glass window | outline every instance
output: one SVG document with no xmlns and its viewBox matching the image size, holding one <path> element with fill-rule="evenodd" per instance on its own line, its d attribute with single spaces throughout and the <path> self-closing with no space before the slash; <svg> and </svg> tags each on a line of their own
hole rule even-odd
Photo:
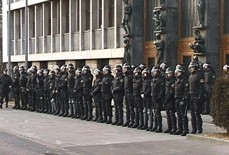
<svg viewBox="0 0 229 155">
<path fill-rule="evenodd" d="M 90 0 L 86 0 L 86 11 L 85 9 L 86 13 L 86 30 L 89 30 L 90 28 Z"/>
<path fill-rule="evenodd" d="M 110 0 L 109 3 L 109 27 L 114 27 L 114 0 Z"/>
</svg>

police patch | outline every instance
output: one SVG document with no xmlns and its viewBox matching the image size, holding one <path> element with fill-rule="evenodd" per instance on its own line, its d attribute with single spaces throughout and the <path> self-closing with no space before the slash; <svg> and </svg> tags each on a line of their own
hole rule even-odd
<svg viewBox="0 0 229 155">
<path fill-rule="evenodd" d="M 204 79 L 200 79 L 200 82 L 203 83 L 204 83 Z"/>
</svg>

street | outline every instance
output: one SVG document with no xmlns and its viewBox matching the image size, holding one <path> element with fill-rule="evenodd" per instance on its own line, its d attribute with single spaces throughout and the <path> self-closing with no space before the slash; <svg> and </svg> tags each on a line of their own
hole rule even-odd
<svg viewBox="0 0 229 155">
<path fill-rule="evenodd" d="M 218 155 L 229 154 L 229 145 L 227 144 L 201 142 L 201 141 L 188 140 L 184 137 L 177 135 L 171 135 L 163 133 L 155 133 L 134 129 L 115 126 L 110 125 L 84 121 L 76 119 L 60 117 L 51 115 L 26 111 L 14 110 L 10 108 L 6 109 L 1 109 L 0 122 L 0 154 L 19 155 L 24 154 L 22 155 L 32 154 L 36 155 L 40 154 L 55 155 L 66 155 L 70 154 L 83 155 L 130 155 L 169 154 L 181 155 L 186 154 L 198 154 Z M 221 129 L 212 124 L 209 116 L 203 116 L 204 120 L 204 133 L 212 133 L 223 132 Z M 166 119 L 163 118 L 164 129 L 166 129 Z"/>
</svg>

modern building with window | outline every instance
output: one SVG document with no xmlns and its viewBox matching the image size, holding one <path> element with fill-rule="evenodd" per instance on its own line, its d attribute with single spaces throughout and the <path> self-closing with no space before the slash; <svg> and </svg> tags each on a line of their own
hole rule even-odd
<svg viewBox="0 0 229 155">
<path fill-rule="evenodd" d="M 116 63 L 122 63 L 124 54 L 124 49 L 123 37 L 124 31 L 121 24 L 124 13 L 123 12 L 124 4 L 122 0 L 27 0 L 28 4 L 28 24 L 25 19 L 26 0 L 11 0 L 10 8 L 11 26 L 7 28 L 7 16 L 9 9 L 7 1 L 3 1 L 3 36 L 7 36 L 7 30 L 10 29 L 11 51 L 11 60 L 13 65 L 19 65 L 24 63 L 25 59 L 25 29 L 25 23 L 27 23 L 28 29 L 28 57 L 29 65 L 36 65 L 39 67 L 50 68 L 55 64 L 61 65 L 65 63 L 73 63 L 77 68 L 87 64 L 93 68 L 100 68 L 106 64 L 110 64 L 112 68 Z M 228 0 L 165 0 L 165 4 L 161 5 L 159 0 L 128 0 L 132 6 L 131 23 L 131 55 L 132 63 L 138 64 L 144 61 L 148 66 L 152 66 L 156 64 L 157 52 L 155 45 L 156 36 L 154 14 L 154 10 L 160 10 L 166 22 L 165 30 L 161 32 L 161 37 L 165 42 L 163 57 L 163 61 L 171 65 L 179 63 L 187 65 L 190 62 L 194 55 L 198 55 L 202 62 L 209 61 L 219 74 L 223 64 L 229 63 L 229 4 Z M 194 30 L 199 30 L 204 40 L 204 53 L 200 54 L 196 54 L 189 46 L 195 39 Z M 199 27 L 199 14 L 196 4 L 200 1 L 204 2 L 204 24 Z M 3 37 L 3 62 L 7 63 L 8 59 L 7 52 L 7 37 Z"/>
</svg>

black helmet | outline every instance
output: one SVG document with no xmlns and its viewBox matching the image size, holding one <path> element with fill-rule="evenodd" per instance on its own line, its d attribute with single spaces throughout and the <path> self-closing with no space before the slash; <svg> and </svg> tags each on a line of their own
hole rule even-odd
<svg viewBox="0 0 229 155">
<path fill-rule="evenodd" d="M 149 76 L 150 74 L 150 69 L 149 68 L 145 68 L 142 72 L 142 76 L 145 77 Z"/>
<path fill-rule="evenodd" d="M 68 70 L 70 71 L 74 69 L 74 65 L 71 63 L 67 65 Z"/>
<path fill-rule="evenodd" d="M 62 65 L 60 69 L 62 71 L 60 72 L 65 72 L 67 69 L 67 65 L 65 64 L 63 65 Z"/>
<path fill-rule="evenodd" d="M 75 73 L 78 77 L 80 74 L 81 76 L 82 70 L 81 68 L 77 68 L 75 72 Z"/>
<path fill-rule="evenodd" d="M 20 73 L 21 72 L 24 72 L 25 70 L 24 66 L 22 64 L 19 68 Z"/>
<path fill-rule="evenodd" d="M 160 69 L 163 71 L 165 71 L 167 68 L 168 67 L 166 63 L 161 63 L 160 65 Z"/>
<path fill-rule="evenodd" d="M 151 75 L 154 77 L 159 75 L 160 73 L 160 67 L 158 66 L 154 66 L 151 71 Z"/>
<path fill-rule="evenodd" d="M 14 66 L 13 71 L 15 72 L 19 71 L 19 67 L 18 66 Z"/>
<path fill-rule="evenodd" d="M 116 64 L 114 69 L 112 69 L 118 72 L 122 72 L 122 66 L 120 64 Z"/>
<path fill-rule="evenodd" d="M 49 75 L 50 70 L 48 69 L 46 69 L 43 71 L 44 75 Z"/>
<path fill-rule="evenodd" d="M 85 74 L 90 71 L 90 67 L 88 65 L 84 65 L 86 66 L 83 66 L 82 70 L 83 74 Z"/>
<path fill-rule="evenodd" d="M 94 75 L 100 75 L 101 73 L 101 71 L 100 70 L 96 68 L 94 71 Z"/>
<path fill-rule="evenodd" d="M 109 73 L 111 73 L 111 67 L 109 65 L 105 65 L 103 68 L 103 74 L 106 75 Z"/>
<path fill-rule="evenodd" d="M 198 68 L 199 66 L 199 64 L 197 62 L 193 61 L 191 61 L 188 67 L 189 68 L 193 68 L 191 67 Z"/>
<path fill-rule="evenodd" d="M 38 77 L 39 76 L 43 76 L 43 70 L 39 69 L 37 72 Z"/>
<path fill-rule="evenodd" d="M 134 74 L 139 73 L 141 73 L 141 68 L 140 67 L 136 67 L 133 72 Z"/>
<path fill-rule="evenodd" d="M 168 74 L 173 73 L 175 71 L 171 68 L 173 67 L 169 67 L 167 68 L 165 73 Z"/>
<path fill-rule="evenodd" d="M 142 71 L 146 68 L 146 64 L 144 63 L 142 63 L 138 66 L 140 67 Z"/>
<path fill-rule="evenodd" d="M 126 63 L 123 65 L 123 71 L 124 73 L 131 70 L 131 68 L 130 64 Z"/>
</svg>

